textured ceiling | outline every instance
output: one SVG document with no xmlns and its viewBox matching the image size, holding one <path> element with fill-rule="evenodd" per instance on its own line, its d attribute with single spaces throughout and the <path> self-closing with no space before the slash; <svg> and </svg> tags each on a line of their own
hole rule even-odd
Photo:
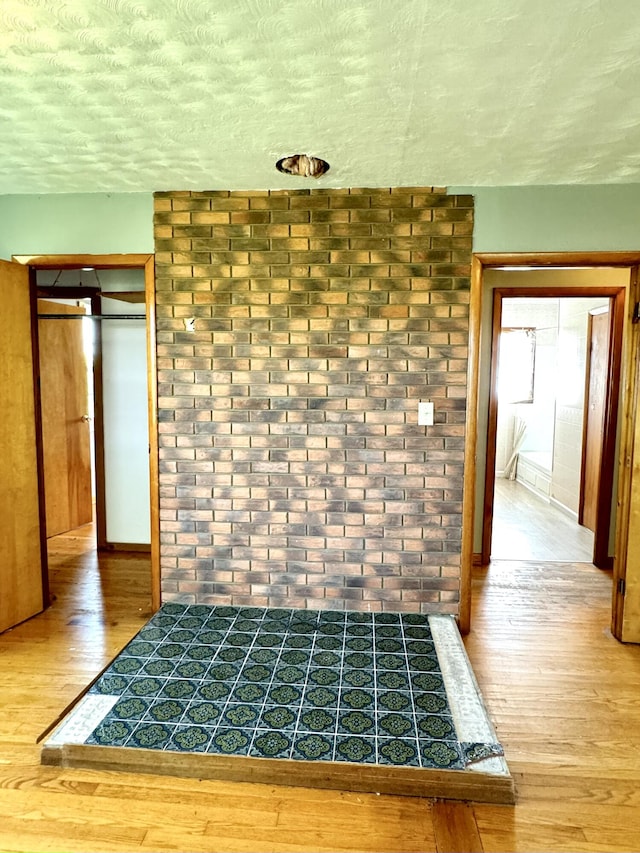
<svg viewBox="0 0 640 853">
<path fill-rule="evenodd" d="M 0 0 L 0 193 L 25 193 L 329 186 L 484 185 L 640 182 L 640 4 L 633 0 L 282 0 Z M 275 160 L 293 153 L 309 153 L 328 160 L 332 170 L 316 181 L 276 172 Z"/>
</svg>

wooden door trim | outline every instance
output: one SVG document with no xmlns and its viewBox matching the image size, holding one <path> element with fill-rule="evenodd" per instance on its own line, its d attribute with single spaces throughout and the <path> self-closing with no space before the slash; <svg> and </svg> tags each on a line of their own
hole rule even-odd
<svg viewBox="0 0 640 853">
<path fill-rule="evenodd" d="M 160 541 L 159 508 L 157 402 L 155 280 L 154 253 L 133 254 L 52 254 L 13 255 L 12 260 L 17 263 L 28 265 L 32 270 L 41 269 L 75 269 L 87 266 L 105 269 L 144 269 L 147 316 L 146 322 L 148 362 L 147 374 L 148 378 L 149 433 L 151 553 L 151 583 L 152 605 L 156 610 L 161 604 L 160 575 Z M 35 298 L 35 285 L 32 289 Z"/>
<path fill-rule="evenodd" d="M 640 252 L 496 253 L 483 252 L 472 255 L 469 327 L 469 353 L 464 482 L 463 488 L 462 552 L 460 590 L 460 630 L 467 633 L 471 628 L 472 572 L 474 562 L 475 494 L 477 471 L 478 431 L 478 390 L 482 296 L 484 269 L 507 266 L 523 267 L 527 266 L 550 267 L 581 266 L 595 267 L 602 266 L 631 268 L 631 281 L 627 308 L 623 315 L 623 325 L 630 325 L 634 301 L 640 297 L 637 268 L 640 263 Z M 618 508 L 614 565 L 614 618 L 612 623 L 614 635 L 619 636 L 622 629 L 622 604 L 619 596 L 615 599 L 618 580 L 624 580 L 626 552 L 629 524 L 629 510 L 632 449 L 635 429 L 635 412 L 634 405 L 637 401 L 640 378 L 637 374 L 633 355 L 639 355 L 640 336 L 624 332 L 621 359 L 623 390 L 620 403 L 623 426 L 620 449 L 620 478 L 618 486 Z M 617 623 L 615 616 L 617 606 L 618 610 Z"/>
</svg>

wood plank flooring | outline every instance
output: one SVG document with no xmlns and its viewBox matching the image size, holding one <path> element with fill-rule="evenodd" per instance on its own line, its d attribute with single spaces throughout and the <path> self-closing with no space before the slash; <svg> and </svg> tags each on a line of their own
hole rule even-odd
<svg viewBox="0 0 640 853">
<path fill-rule="evenodd" d="M 44 614 L 0 636 L 0 851 L 367 851 L 630 851 L 640 849 L 640 647 L 619 645 L 610 635 L 610 576 L 586 564 L 498 562 L 478 574 L 474 582 L 473 631 L 465 643 L 516 781 L 519 797 L 517 807 L 480 805 L 257 784 L 204 781 L 115 772 L 40 767 L 37 737 L 145 622 L 150 611 L 148 558 L 118 552 L 96 559 L 88 530 L 56 538 L 52 561 L 53 606 Z"/>
<path fill-rule="evenodd" d="M 516 481 L 495 478 L 493 529 L 491 547 L 492 559 L 505 559 L 586 562 L 591 562 L 593 558 L 594 537 L 591 531 L 580 525 L 560 509 L 544 500 Z"/>
</svg>

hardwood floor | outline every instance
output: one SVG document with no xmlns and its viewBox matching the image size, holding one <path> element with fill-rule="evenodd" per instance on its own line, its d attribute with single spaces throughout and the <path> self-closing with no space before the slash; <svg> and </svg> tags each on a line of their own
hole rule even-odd
<svg viewBox="0 0 640 853">
<path fill-rule="evenodd" d="M 466 646 L 518 786 L 519 802 L 515 808 L 243 783 L 227 783 L 101 771 L 73 770 L 39 766 L 38 736 L 145 622 L 149 614 L 149 568 L 146 556 L 115 553 L 97 559 L 85 531 L 57 538 L 51 560 L 54 603 L 47 612 L 0 636 L 0 851 L 352 851 L 630 851 L 640 849 L 640 647 L 619 645 L 609 634 L 610 576 L 587 564 L 502 562 L 479 573 L 474 582 L 474 622 Z"/>
<path fill-rule="evenodd" d="M 592 562 L 594 537 L 591 531 L 577 523 L 560 509 L 538 497 L 530 490 L 516 481 L 495 478 L 493 530 L 491 548 L 492 560 L 504 559 L 588 562 Z"/>
</svg>

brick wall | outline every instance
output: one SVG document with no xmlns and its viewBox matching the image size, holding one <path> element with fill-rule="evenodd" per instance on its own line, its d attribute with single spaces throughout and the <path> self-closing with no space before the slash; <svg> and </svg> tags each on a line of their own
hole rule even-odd
<svg viewBox="0 0 640 853">
<path fill-rule="evenodd" d="M 228 192 L 163 192 L 155 195 L 161 518 L 161 566 L 163 599 L 208 603 L 457 613 L 458 608 L 470 262 L 473 221 L 472 198 L 427 188 Z M 417 426 L 417 401 L 435 401 L 435 426 Z M 195 317 L 194 332 L 185 330 L 186 319 Z"/>
</svg>

